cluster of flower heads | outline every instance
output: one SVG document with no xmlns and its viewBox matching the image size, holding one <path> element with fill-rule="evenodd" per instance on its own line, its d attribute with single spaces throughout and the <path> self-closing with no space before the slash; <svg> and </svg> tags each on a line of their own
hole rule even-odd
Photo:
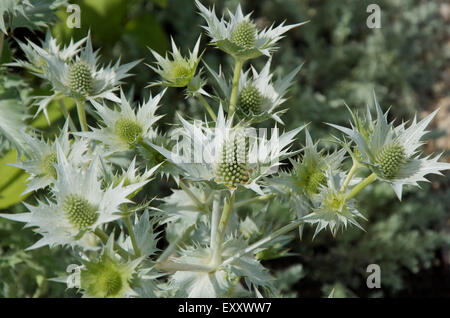
<svg viewBox="0 0 450 318">
<path fill-rule="evenodd" d="M 172 39 L 172 52 L 163 57 L 152 50 L 157 65 L 149 67 L 162 78 L 149 86 L 163 86 L 162 90 L 139 104 L 133 103 L 119 86 L 138 62 L 100 66 L 98 51 L 94 51 L 89 36 L 62 48 L 49 33 L 40 45 L 33 43 L 18 43 L 27 60 L 17 60 L 8 66 L 23 67 L 50 84 L 53 95 L 38 98 L 35 104 L 47 115 L 47 106 L 53 100 L 68 96 L 76 101 L 81 131 L 77 129 L 69 117 L 57 137 L 47 140 L 34 131 L 23 138 L 28 150 L 15 166 L 29 173 L 26 194 L 37 192 L 46 196 L 32 203 L 25 203 L 26 213 L 0 215 L 5 218 L 25 223 L 42 237 L 29 250 L 45 246 L 69 246 L 79 253 L 81 273 L 79 291 L 86 297 L 211 297 L 275 295 L 276 291 L 272 275 L 259 263 L 262 259 L 280 257 L 291 239 L 283 234 L 309 224 L 316 226 L 314 236 L 328 227 L 333 235 L 350 225 L 362 228 L 359 221 L 365 217 L 357 209 L 356 194 L 375 180 L 390 183 L 401 200 L 402 185 L 415 185 L 427 175 L 450 169 L 450 164 L 436 161 L 440 158 L 421 157 L 419 151 L 426 128 L 436 112 L 418 122 L 415 118 L 410 125 L 389 123 L 375 99 L 376 119 L 369 109 L 363 117 L 351 112 L 353 122 L 350 128 L 330 124 L 350 138 L 337 141 L 338 149 L 327 152 L 314 142 L 305 125 L 280 133 L 277 124 L 283 124 L 281 117 L 288 109 L 278 109 L 286 100 L 285 95 L 301 67 L 297 67 L 284 77 L 273 80 L 270 57 L 260 72 L 253 66 L 244 67 L 246 62 L 260 56 L 271 56 L 284 33 L 303 24 L 272 26 L 261 30 L 239 7 L 234 14 L 229 11 L 229 19 L 218 19 L 213 9 L 208 9 L 196 0 L 196 4 L 206 23 L 204 27 L 213 45 L 233 57 L 236 66 L 232 76 L 205 64 L 210 74 L 212 91 L 205 89 L 207 80 L 198 68 L 204 52 L 200 53 L 200 36 L 188 58 L 184 57 Z M 163 115 L 157 113 L 167 88 L 186 88 L 187 96 L 201 103 L 213 121 L 188 119 L 178 114 L 178 124 L 166 134 L 161 134 L 155 126 Z M 157 209 L 143 189 L 157 171 L 162 177 L 173 178 L 179 187 L 161 201 Z M 292 215 L 292 223 L 281 226 L 267 212 L 272 199 L 286 203 Z M 236 213 L 239 208 L 255 202 L 267 202 L 266 208 L 243 218 Z M 156 244 L 161 235 L 154 230 L 165 224 L 165 238 L 169 244 L 165 251 L 159 251 Z M 268 120 L 275 125 L 271 131 L 257 130 L 253 125 Z M 306 138 L 304 148 L 296 150 L 295 139 L 304 130 Z M 367 167 L 371 173 L 367 178 L 354 177 L 360 167 Z M 87 125 L 85 108 L 98 120 L 94 125 Z M 349 171 L 344 163 L 351 160 L 353 164 Z M 251 199 L 237 201 L 241 195 Z"/>
</svg>

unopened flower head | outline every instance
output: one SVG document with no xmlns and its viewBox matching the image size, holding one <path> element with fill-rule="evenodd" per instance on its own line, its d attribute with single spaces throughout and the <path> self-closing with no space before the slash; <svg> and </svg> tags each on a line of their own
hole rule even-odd
<svg viewBox="0 0 450 318">
<path fill-rule="evenodd" d="M 83 297 L 108 298 L 120 298 L 133 296 L 137 295 L 131 286 L 131 282 L 136 272 L 137 266 L 142 262 L 142 258 L 135 259 L 134 261 L 121 261 L 116 255 L 113 249 L 114 236 L 111 236 L 103 250 L 99 259 L 92 261 L 84 261 L 81 271 L 80 286 L 84 293 Z"/>
<path fill-rule="evenodd" d="M 326 174 L 327 184 L 319 186 L 319 192 L 312 196 L 311 204 L 313 212 L 303 217 L 303 220 L 307 223 L 316 224 L 315 236 L 320 232 L 328 227 L 334 237 L 340 229 L 344 229 L 349 225 L 353 225 L 361 229 L 362 229 L 356 218 L 361 218 L 365 220 L 365 217 L 356 209 L 354 199 L 347 200 L 345 192 L 339 191 L 345 176 L 346 175 L 340 172 L 335 172 L 329 169 Z"/>
<path fill-rule="evenodd" d="M 159 107 L 159 103 L 165 91 L 163 91 L 154 97 L 150 96 L 148 100 L 138 107 L 136 111 L 132 109 L 130 103 L 126 98 L 122 91 L 120 102 L 117 109 L 111 109 L 94 101 L 92 103 L 103 122 L 102 128 L 92 128 L 92 131 L 86 132 L 78 132 L 77 135 L 84 136 L 90 139 L 97 140 L 108 146 L 113 151 L 119 152 L 128 150 L 135 146 L 145 138 L 151 138 L 157 133 L 153 128 L 154 123 L 162 117 L 155 114 Z"/>
<path fill-rule="evenodd" d="M 368 166 L 377 176 L 380 179 L 391 184 L 399 199 L 401 199 L 403 185 L 414 185 L 418 186 L 417 181 L 428 181 L 424 176 L 428 174 L 441 174 L 441 171 L 450 169 L 450 164 L 438 162 L 439 155 L 432 158 L 428 157 L 420 158 L 419 147 L 424 143 L 420 140 L 427 133 L 426 128 L 436 114 L 437 110 L 431 113 L 418 123 L 415 117 L 407 129 L 405 122 L 396 127 L 394 126 L 393 122 L 388 123 L 387 116 L 387 111 L 384 115 L 374 95 L 374 101 L 377 114 L 377 118 L 372 120 L 369 109 L 367 112 L 367 116 L 366 120 L 359 120 L 353 113 L 354 123 L 350 129 L 345 127 L 329 124 L 343 132 L 351 138 L 355 145 L 362 162 Z"/>
<path fill-rule="evenodd" d="M 284 26 L 284 22 L 274 28 L 273 25 L 268 28 L 262 30 L 258 30 L 257 26 L 251 19 L 249 14 L 244 16 L 239 4 L 234 14 L 228 11 L 230 17 L 228 21 L 223 18 L 219 20 L 216 15 L 214 8 L 209 9 L 202 5 L 200 1 L 196 0 L 196 4 L 200 11 L 201 16 L 205 19 L 207 25 L 204 27 L 211 39 L 211 43 L 227 53 L 238 59 L 244 60 L 254 58 L 263 55 L 270 56 L 270 53 L 276 49 L 275 44 L 282 38 L 284 33 L 296 27 L 305 23 Z"/>
<path fill-rule="evenodd" d="M 163 57 L 153 50 L 151 51 L 157 61 L 157 67 L 149 66 L 162 77 L 162 81 L 151 84 L 151 86 L 160 85 L 170 87 L 187 87 L 194 77 L 199 63 L 201 59 L 201 55 L 199 56 L 200 37 L 199 37 L 192 52 L 189 52 L 189 58 L 182 56 L 177 47 L 173 39 L 172 40 L 172 52 L 170 52 L 171 58 L 167 56 Z"/>
</svg>

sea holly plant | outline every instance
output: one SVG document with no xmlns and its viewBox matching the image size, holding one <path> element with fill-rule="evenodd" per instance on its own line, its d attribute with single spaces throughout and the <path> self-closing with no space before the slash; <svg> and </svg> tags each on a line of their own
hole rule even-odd
<svg viewBox="0 0 450 318">
<path fill-rule="evenodd" d="M 390 122 L 374 96 L 373 105 L 363 115 L 350 110 L 352 121 L 348 127 L 331 124 L 343 136 L 333 138 L 336 146 L 332 149 L 313 139 L 307 123 L 290 130 L 283 128 L 283 116 L 291 111 L 287 94 L 301 68 L 300 64 L 283 77 L 274 78 L 271 72 L 271 57 L 277 50 L 277 44 L 286 32 L 306 22 L 260 29 L 249 14 L 244 15 L 240 6 L 226 18 L 217 18 L 215 11 L 196 1 L 210 44 L 231 56 L 234 64 L 233 75 L 222 71 L 222 65 L 207 65 L 201 60 L 207 49 L 201 50 L 201 36 L 186 57 L 172 40 L 172 51 L 163 56 L 151 50 L 150 67 L 160 78 L 145 88 L 148 97 L 137 103 L 121 84 L 138 62 L 104 64 L 98 50 L 94 51 L 89 34 L 79 41 L 63 45 L 48 33 L 41 43 L 17 43 L 24 54 L 5 67 L 23 68 L 50 86 L 52 95 L 22 100 L 21 106 L 37 106 L 37 112 L 47 112 L 47 105 L 54 99 L 72 98 L 76 100 L 79 130 L 62 103 L 61 110 L 68 118 L 53 138 L 45 137 L 26 123 L 27 113 L 14 114 L 13 103 L 7 99 L 0 101 L 0 131 L 4 147 L 19 150 L 20 156 L 14 166 L 29 173 L 25 193 L 33 195 L 23 203 L 26 212 L 0 214 L 3 218 L 23 223 L 39 235 L 39 239 L 26 249 L 70 247 L 80 275 L 70 285 L 82 297 L 267 297 L 279 295 L 275 276 L 260 261 L 283 257 L 289 253 L 287 243 L 309 226 L 315 228 L 314 237 L 328 230 L 335 236 L 353 226 L 362 230 L 367 220 L 358 206 L 358 194 L 375 181 L 390 184 L 400 200 L 404 185 L 417 186 L 426 176 L 450 169 L 450 164 L 437 161 L 440 157 L 420 154 L 427 128 L 437 111 L 420 120 L 398 123 Z M 204 106 L 205 113 L 197 118 L 189 118 L 179 111 L 173 124 L 162 134 L 162 112 L 166 90 L 184 90 L 179 99 L 192 98 Z M 159 197 L 148 189 L 168 180 L 173 187 L 171 195 Z M 286 222 L 269 212 L 275 201 L 285 206 L 290 219 Z M 265 66 L 260 70 L 250 61 L 257 58 L 266 59 Z M 72 282 L 73 276 L 47 277 L 58 282 Z M 22 7 L 12 7 L 9 14 L 25 13 Z M 208 71 L 203 73 L 198 65 L 204 65 Z M 2 19 L 1 30 L 7 25 Z M 272 129 L 261 128 L 260 123 Z"/>
</svg>

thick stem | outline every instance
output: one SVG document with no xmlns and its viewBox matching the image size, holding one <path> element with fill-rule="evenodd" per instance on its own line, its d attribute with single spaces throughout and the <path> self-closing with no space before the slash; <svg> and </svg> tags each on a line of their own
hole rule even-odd
<svg viewBox="0 0 450 318">
<path fill-rule="evenodd" d="M 214 243 L 215 248 L 213 252 L 212 262 L 213 266 L 217 266 L 221 263 L 222 259 L 222 246 L 225 235 L 227 225 L 232 212 L 234 202 L 235 198 L 235 191 L 231 195 L 229 200 L 225 199 L 223 210 L 219 223 L 216 235 L 215 244 Z"/>
<path fill-rule="evenodd" d="M 77 99 L 76 102 L 78 117 L 79 117 L 80 125 L 82 129 L 82 131 L 88 131 L 88 128 L 86 119 L 85 104 L 84 102 Z"/>
<path fill-rule="evenodd" d="M 367 177 L 357 185 L 356 186 L 352 188 L 351 192 L 346 196 L 345 200 L 346 202 L 352 198 L 357 194 L 363 189 L 370 184 L 376 180 L 376 175 L 377 174 L 373 173 Z"/>
<path fill-rule="evenodd" d="M 128 208 L 126 204 L 123 204 L 123 214 L 124 220 L 128 229 L 128 231 L 133 248 L 135 256 L 138 257 L 142 256 L 141 255 L 141 252 L 138 246 L 135 235 L 132 225 L 130 216 L 128 212 Z"/>
<path fill-rule="evenodd" d="M 177 238 L 171 243 L 169 245 L 159 257 L 156 263 L 163 263 L 173 254 L 180 243 L 181 243 L 189 237 L 191 232 L 195 229 L 195 225 L 191 225 L 191 226 L 187 228 L 183 234 L 179 237 Z"/>
<path fill-rule="evenodd" d="M 130 256 L 130 254 L 116 243 L 114 243 L 114 248 L 116 251 L 123 259 L 128 260 Z M 102 240 L 103 243 L 106 244 L 109 238 L 109 237 L 104 231 L 97 227 L 93 233 Z"/>
<path fill-rule="evenodd" d="M 4 45 L 5 35 L 4 33 L 0 31 L 0 61 L 1 61 Z"/>
<path fill-rule="evenodd" d="M 203 210 L 205 209 L 204 205 L 201 201 L 189 188 L 184 182 L 184 181 L 180 179 L 179 184 L 182 189 L 194 202 L 198 209 Z"/>
<path fill-rule="evenodd" d="M 342 186 L 340 190 L 342 192 L 344 192 L 347 188 L 354 175 L 359 167 L 359 163 L 356 161 L 354 161 L 352 166 Z"/>
<path fill-rule="evenodd" d="M 235 113 L 236 104 L 237 104 L 239 85 L 239 81 L 241 72 L 243 65 L 243 61 L 239 59 L 235 59 L 234 75 L 233 78 L 232 85 L 232 89 L 230 98 L 230 102 L 228 114 L 229 118 Z"/>
<path fill-rule="evenodd" d="M 272 233 L 266 237 L 258 241 L 225 260 L 222 264 L 223 265 L 229 264 L 233 262 L 235 260 L 251 252 L 265 244 L 284 234 L 293 230 L 300 226 L 300 225 L 304 223 L 304 221 L 300 219 L 299 219 L 287 225 Z"/>
<path fill-rule="evenodd" d="M 277 195 L 274 193 L 270 194 L 268 194 L 260 196 L 245 200 L 240 201 L 235 204 L 235 208 L 240 208 L 238 207 L 246 206 L 253 203 L 259 202 L 263 202 L 275 197 Z"/>
<path fill-rule="evenodd" d="M 217 120 L 217 117 L 213 110 L 209 104 L 203 96 L 204 95 L 198 94 L 197 96 L 200 101 L 207 111 L 212 119 L 215 121 Z"/>
<path fill-rule="evenodd" d="M 216 248 L 216 242 L 217 244 L 216 237 L 218 228 L 220 212 L 220 193 L 215 193 L 214 196 L 212 211 L 211 218 L 211 230 L 210 245 L 213 250 L 217 249 Z"/>
</svg>

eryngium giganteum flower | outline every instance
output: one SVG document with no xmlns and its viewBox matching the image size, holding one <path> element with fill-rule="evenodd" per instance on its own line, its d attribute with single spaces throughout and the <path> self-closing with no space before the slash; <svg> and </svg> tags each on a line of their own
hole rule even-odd
<svg viewBox="0 0 450 318">
<path fill-rule="evenodd" d="M 431 156 L 421 157 L 420 146 L 423 145 L 422 137 L 427 133 L 426 128 L 436 114 L 438 110 L 434 111 L 419 122 L 417 122 L 416 116 L 407 129 L 406 127 L 407 123 L 402 122 L 399 126 L 394 126 L 393 122 L 389 123 L 387 119 L 388 112 L 383 113 L 374 93 L 374 102 L 377 114 L 377 118 L 373 121 L 369 109 L 367 112 L 367 117 L 365 122 L 360 120 L 353 114 L 354 122 L 350 128 L 329 124 L 346 134 L 356 145 L 357 153 L 363 164 L 367 165 L 376 175 L 380 179 L 390 184 L 393 188 L 399 199 L 401 199 L 403 185 L 411 185 L 418 186 L 417 181 L 428 181 L 424 176 L 428 174 L 441 174 L 441 171 L 450 169 L 450 163 L 438 162 L 440 154 L 431 159 Z"/>
<path fill-rule="evenodd" d="M 269 56 L 276 48 L 276 43 L 282 38 L 284 33 L 307 22 L 284 26 L 284 22 L 277 27 L 271 26 L 262 30 L 258 30 L 258 28 L 250 17 L 250 14 L 244 16 L 240 4 L 233 15 L 229 10 L 229 21 L 223 18 L 219 20 L 215 13 L 214 7 L 209 9 L 202 5 L 200 1 L 196 0 L 196 5 L 200 11 L 200 15 L 204 18 L 207 24 L 204 28 L 207 32 L 211 39 L 211 43 L 220 49 L 238 59 L 245 60 L 257 57 L 261 55 Z"/>
</svg>

